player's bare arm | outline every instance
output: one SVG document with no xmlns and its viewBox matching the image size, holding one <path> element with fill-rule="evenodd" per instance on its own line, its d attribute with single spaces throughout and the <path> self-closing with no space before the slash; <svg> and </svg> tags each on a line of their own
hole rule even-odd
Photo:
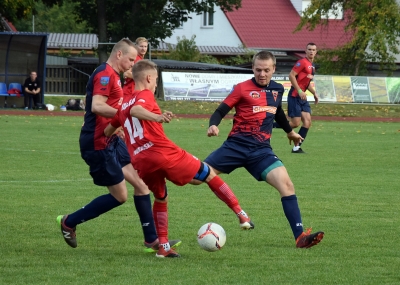
<svg viewBox="0 0 400 285">
<path fill-rule="evenodd" d="M 154 122 L 164 123 L 168 123 L 172 120 L 173 114 L 172 112 L 168 111 L 166 111 L 162 114 L 156 114 L 149 111 L 144 108 L 140 105 L 136 105 L 131 108 L 130 112 L 131 116 L 135 117 L 141 120 L 156 121 Z"/>
<path fill-rule="evenodd" d="M 103 117 L 110 118 L 114 117 L 117 111 L 118 110 L 110 106 L 106 103 L 108 98 L 107 96 L 98 95 L 94 95 L 92 101 L 91 111 L 97 115 L 99 115 Z"/>
<path fill-rule="evenodd" d="M 319 102 L 319 98 L 317 94 L 315 89 L 310 85 L 309 84 L 308 90 L 313 94 L 315 102 L 314 100 L 315 105 L 316 104 L 320 103 Z"/>
<path fill-rule="evenodd" d="M 296 77 L 299 74 L 293 70 L 292 69 L 289 75 L 289 79 L 292 85 L 299 94 L 299 95 L 302 100 L 306 100 L 307 98 L 306 93 L 302 91 L 297 82 Z"/>
</svg>

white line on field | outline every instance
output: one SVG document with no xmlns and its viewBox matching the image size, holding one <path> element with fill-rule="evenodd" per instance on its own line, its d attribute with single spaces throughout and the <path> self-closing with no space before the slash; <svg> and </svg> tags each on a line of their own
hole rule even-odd
<svg viewBox="0 0 400 285">
<path fill-rule="evenodd" d="M 80 154 L 80 152 L 71 152 L 59 151 L 55 151 L 37 150 L 33 150 L 21 149 L 5 148 L 1 148 L 1 150 L 13 151 L 22 152 L 33 152 L 48 153 L 65 154 Z"/>
<path fill-rule="evenodd" d="M 0 180 L 0 183 L 27 183 L 25 182 L 34 183 L 54 183 L 69 182 L 82 181 L 86 181 L 93 180 L 90 178 L 86 178 L 88 179 L 79 179 L 61 180 L 40 180 L 32 181 L 20 180 L 14 181 L 16 180 L 10 181 L 5 181 Z"/>
</svg>

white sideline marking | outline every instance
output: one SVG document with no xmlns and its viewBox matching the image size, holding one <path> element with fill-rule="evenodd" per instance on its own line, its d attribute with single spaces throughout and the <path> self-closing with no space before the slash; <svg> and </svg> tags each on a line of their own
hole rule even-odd
<svg viewBox="0 0 400 285">
<path fill-rule="evenodd" d="M 45 180 L 29 181 L 23 180 L 15 181 L 4 181 L 0 180 L 0 183 L 24 183 L 28 182 L 33 183 L 54 183 L 67 182 L 71 182 L 86 181 L 93 180 L 90 178 L 86 178 L 88 179 L 79 179 L 61 180 Z"/>
<path fill-rule="evenodd" d="M 33 150 L 35 149 L 29 150 L 23 149 L 5 148 L 0 149 L 3 150 L 11 151 L 24 152 L 35 152 L 50 153 L 65 154 L 79 154 L 80 156 L 80 152 L 71 152 L 59 151 L 55 151 L 37 150 Z"/>
</svg>

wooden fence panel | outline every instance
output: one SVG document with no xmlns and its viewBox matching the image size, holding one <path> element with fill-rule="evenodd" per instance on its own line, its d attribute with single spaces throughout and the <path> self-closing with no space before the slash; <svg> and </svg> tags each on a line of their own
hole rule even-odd
<svg viewBox="0 0 400 285">
<path fill-rule="evenodd" d="M 79 66 L 73 65 L 75 66 L 46 66 L 46 78 L 45 82 L 46 86 L 45 93 L 48 94 L 73 95 L 85 95 L 86 89 L 86 85 L 88 81 L 89 77 L 94 70 L 96 66 L 86 65 Z"/>
</svg>

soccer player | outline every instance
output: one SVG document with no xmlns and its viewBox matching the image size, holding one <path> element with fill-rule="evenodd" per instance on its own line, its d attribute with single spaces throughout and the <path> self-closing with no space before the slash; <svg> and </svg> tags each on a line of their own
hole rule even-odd
<svg viewBox="0 0 400 285">
<path fill-rule="evenodd" d="M 138 51 L 138 54 L 135 60 L 135 63 L 140 60 L 144 59 L 145 56 L 147 52 L 148 48 L 148 40 L 144 37 L 138 37 L 135 41 L 136 46 Z"/>
<path fill-rule="evenodd" d="M 281 161 L 274 153 L 270 144 L 271 133 L 274 119 L 280 124 L 286 133 L 290 144 L 292 140 L 296 145 L 302 140 L 301 136 L 293 131 L 287 120 L 281 105 L 284 87 L 271 79 L 276 67 L 276 57 L 268 51 L 259 51 L 253 58 L 252 67 L 254 74 L 253 78 L 236 85 L 232 91 L 218 107 L 210 118 L 207 136 L 217 136 L 219 132 L 218 126 L 223 118 L 234 107 L 236 111 L 231 131 L 222 146 L 210 154 L 204 161 L 217 174 L 224 173 L 228 174 L 240 167 L 244 167 L 257 181 L 265 181 L 278 190 L 286 217 L 292 230 L 297 248 L 308 248 L 320 242 L 324 236 L 323 232 L 311 233 L 311 228 L 304 233 L 301 216 L 294 187 L 286 169 Z"/>
<path fill-rule="evenodd" d="M 125 97 L 121 107 L 104 132 L 107 136 L 113 134 L 118 127 L 123 126 L 126 140 L 132 163 L 139 175 L 152 191 L 155 198 L 153 206 L 153 214 L 160 243 L 156 257 L 177 257 L 181 256 L 172 249 L 168 240 L 168 215 L 167 206 L 168 194 L 166 186 L 166 179 L 180 186 L 190 183 L 196 185 L 205 182 L 218 198 L 225 202 L 238 217 L 241 229 L 253 229 L 254 225 L 246 213 L 242 210 L 236 197 L 227 184 L 211 169 L 204 163 L 172 142 L 166 135 L 161 123 L 169 123 L 174 115 L 168 111 L 162 113 L 154 97 L 157 79 L 157 71 L 156 64 L 148 60 L 142 60 L 134 64 L 132 71 L 135 82 L 135 90 L 131 98 Z"/>
<path fill-rule="evenodd" d="M 289 91 L 287 99 L 288 107 L 288 115 L 290 119 L 290 126 L 293 128 L 297 128 L 302 121 L 302 125 L 298 133 L 303 139 L 299 144 L 293 146 L 292 153 L 304 153 L 301 147 L 302 144 L 307 135 L 308 131 L 311 126 L 311 108 L 308 101 L 307 102 L 306 90 L 308 90 L 314 95 L 315 103 L 317 105 L 319 98 L 315 90 L 310 83 L 313 79 L 315 72 L 315 67 L 313 62 L 317 52 L 317 46 L 313 43 L 308 43 L 306 49 L 306 57 L 298 61 L 294 66 L 289 74 L 289 78 L 292 85 L 291 89 Z"/>
<path fill-rule="evenodd" d="M 88 204 L 75 212 L 68 215 L 57 216 L 65 242 L 73 248 L 77 247 L 76 230 L 77 225 L 95 218 L 121 205 L 127 200 L 128 192 L 125 179 L 133 185 L 135 193 L 134 200 L 142 224 L 142 228 L 145 238 L 145 251 L 153 252 L 158 249 L 158 240 L 152 215 L 151 202 L 148 188 L 140 178 L 130 162 L 130 158 L 125 144 L 117 135 L 108 140 L 103 131 L 122 103 L 123 95 L 119 74 L 133 67 L 137 52 L 134 43 L 127 39 L 121 39 L 113 48 L 109 58 L 106 62 L 97 67 L 91 76 L 87 85 L 86 103 L 84 121 L 79 138 L 81 155 L 89 167 L 94 184 L 108 187 L 109 194 L 97 197 Z M 180 241 L 171 241 L 172 246 L 180 245 Z"/>
</svg>

